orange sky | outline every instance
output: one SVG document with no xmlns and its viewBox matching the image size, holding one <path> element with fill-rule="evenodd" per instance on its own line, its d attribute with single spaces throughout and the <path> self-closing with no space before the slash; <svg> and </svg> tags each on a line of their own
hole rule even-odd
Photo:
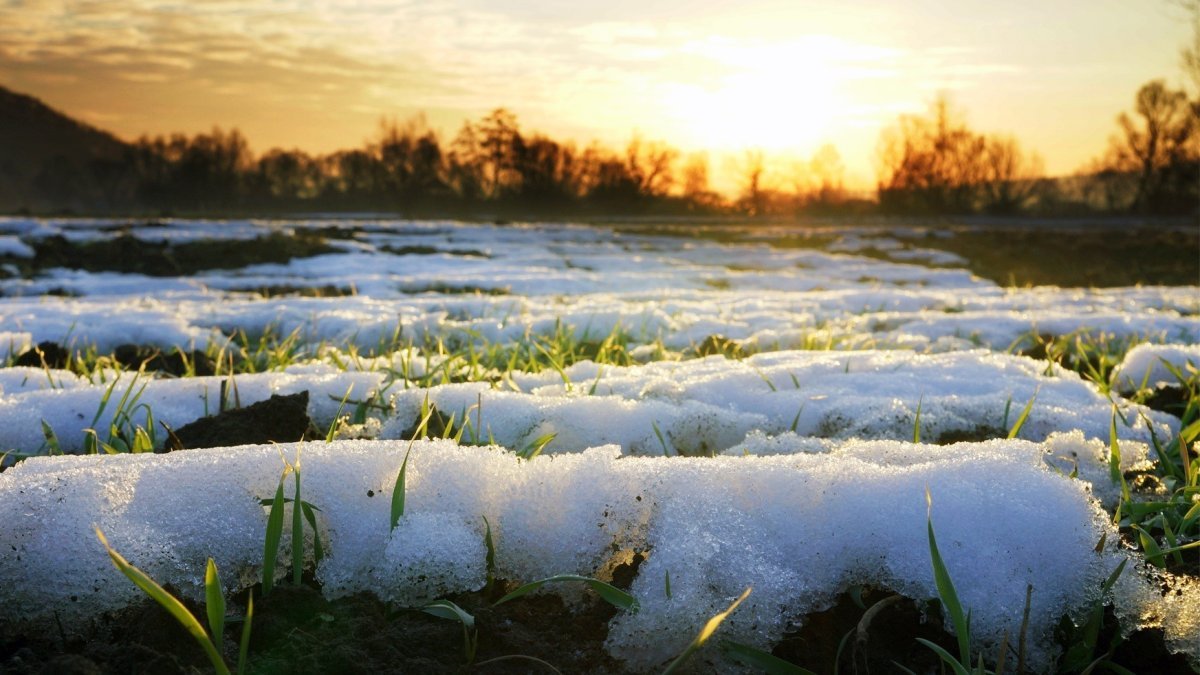
<svg viewBox="0 0 1200 675">
<path fill-rule="evenodd" d="M 448 135 L 494 106 L 515 110 L 524 129 L 538 129 L 559 138 L 622 144 L 635 132 L 689 150 L 709 149 L 719 184 L 723 155 L 756 146 L 775 156 L 809 156 L 827 141 L 837 145 L 853 183 L 865 187 L 874 181 L 873 157 L 880 130 L 901 113 L 921 111 L 938 92 L 948 92 L 976 130 L 1011 133 L 1043 156 L 1049 174 L 1071 172 L 1103 149 L 1117 113 L 1130 107 L 1138 85 L 1160 76 L 1179 86 L 1179 53 L 1191 30 L 1181 10 L 1167 0 L 938 0 L 747 0 L 741 3 L 613 0 L 599 2 L 444 0 L 420 2 L 276 0 L 256 2 L 221 0 L 0 0 L 0 83 L 125 137 L 237 126 L 259 152 L 278 145 L 318 152 L 361 145 L 383 116 L 405 117 L 420 110 Z"/>
</svg>

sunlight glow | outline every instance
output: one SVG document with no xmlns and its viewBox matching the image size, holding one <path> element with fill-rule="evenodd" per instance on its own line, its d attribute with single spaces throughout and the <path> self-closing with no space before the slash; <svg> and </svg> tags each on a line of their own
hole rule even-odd
<svg viewBox="0 0 1200 675">
<path fill-rule="evenodd" d="M 694 144 L 719 149 L 755 147 L 778 151 L 811 152 L 826 138 L 839 119 L 845 117 L 856 101 L 847 99 L 842 87 L 847 79 L 869 74 L 878 61 L 890 54 L 891 50 L 850 43 L 826 36 L 809 36 L 791 42 L 763 45 L 749 45 L 728 40 L 709 40 L 689 46 L 689 51 L 711 62 L 715 73 L 710 84 L 677 85 L 669 89 L 667 107 Z"/>
</svg>

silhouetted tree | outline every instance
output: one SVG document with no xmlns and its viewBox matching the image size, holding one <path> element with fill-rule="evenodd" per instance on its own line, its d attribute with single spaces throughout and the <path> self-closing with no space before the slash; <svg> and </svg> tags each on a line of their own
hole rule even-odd
<svg viewBox="0 0 1200 675">
<path fill-rule="evenodd" d="M 878 190 L 881 207 L 888 211 L 915 213 L 965 213 L 974 210 L 975 190 L 984 175 L 982 159 L 986 141 L 967 127 L 961 114 L 953 110 L 946 96 L 941 96 L 932 104 L 929 116 L 903 115 L 895 126 L 885 130 L 881 136 L 877 154 L 879 177 Z"/>
<path fill-rule="evenodd" d="M 738 164 L 739 173 L 741 177 L 741 189 L 738 201 L 739 208 L 753 216 L 765 215 L 767 208 L 767 189 L 765 185 L 766 163 L 765 155 L 761 149 L 746 150 Z"/>
<path fill-rule="evenodd" d="M 1130 175 L 1132 188 L 1126 197 L 1129 210 L 1141 212 L 1166 212 L 1196 209 L 1200 156 L 1197 152 L 1197 117 L 1200 107 L 1189 101 L 1184 92 L 1168 89 L 1163 80 L 1154 80 L 1142 86 L 1135 97 L 1135 116 L 1122 112 L 1117 119 L 1120 132 L 1112 137 L 1106 155 L 1093 166 L 1098 180 L 1107 180 L 1110 186 L 1116 185 L 1115 176 Z M 1105 197 L 1118 197 L 1109 190 Z"/>
<path fill-rule="evenodd" d="M 639 197 L 651 198 L 664 196 L 670 189 L 674 182 L 673 165 L 679 155 L 678 151 L 661 142 L 645 142 L 636 134 L 627 146 L 625 156 L 627 171 L 632 180 L 637 183 L 637 190 Z"/>
<path fill-rule="evenodd" d="M 287 150 L 273 149 L 258 159 L 256 173 L 256 182 L 262 191 L 277 200 L 311 200 L 320 193 L 324 177 L 321 165 L 310 156 L 298 150 Z"/>
<path fill-rule="evenodd" d="M 690 154 L 686 159 L 682 169 L 682 196 L 690 210 L 700 209 L 709 210 L 716 208 L 721 202 L 721 196 L 710 189 L 709 180 L 709 159 L 707 153 L 699 152 Z"/>
<path fill-rule="evenodd" d="M 982 180 L 980 184 L 981 207 L 985 212 L 999 214 L 1013 214 L 1024 210 L 1037 194 L 1043 172 L 1043 162 L 1035 152 L 1026 157 L 1015 138 L 1008 136 L 990 136 L 985 139 L 982 158 Z"/>
</svg>

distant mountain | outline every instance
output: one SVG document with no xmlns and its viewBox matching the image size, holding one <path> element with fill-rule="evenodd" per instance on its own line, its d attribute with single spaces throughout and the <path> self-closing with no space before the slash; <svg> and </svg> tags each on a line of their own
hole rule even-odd
<svg viewBox="0 0 1200 675">
<path fill-rule="evenodd" d="M 34 97 L 18 93 L 0 86 L 0 213 L 25 208 L 47 209 L 51 210 L 73 208 L 73 198 L 60 203 L 57 198 L 61 194 L 73 194 L 92 186 L 91 169 L 96 160 L 118 160 L 129 146 L 111 134 L 81 122 L 53 109 Z"/>
</svg>

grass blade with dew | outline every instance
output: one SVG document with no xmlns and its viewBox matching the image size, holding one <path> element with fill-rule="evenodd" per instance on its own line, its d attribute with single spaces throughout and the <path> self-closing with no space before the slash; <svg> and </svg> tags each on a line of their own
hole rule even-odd
<svg viewBox="0 0 1200 675">
<path fill-rule="evenodd" d="M 690 658 L 705 645 L 727 617 L 734 612 L 737 608 L 751 593 L 751 588 L 746 588 L 740 596 L 725 610 L 715 615 L 708 620 L 694 639 L 668 666 L 663 672 L 663 675 L 670 675 L 679 671 Z"/>
<path fill-rule="evenodd" d="M 229 675 L 230 672 L 217 648 L 198 620 L 182 603 L 146 574 L 123 558 L 117 551 L 110 546 L 102 531 L 96 526 L 95 531 L 99 540 L 106 550 L 114 565 L 118 570 L 175 618 L 180 624 L 200 645 L 209 659 L 218 675 Z"/>
<path fill-rule="evenodd" d="M 523 585 L 496 601 L 493 606 L 499 605 L 528 594 L 539 589 L 548 583 L 571 582 L 581 582 L 586 584 L 596 592 L 603 599 L 618 608 L 635 614 L 639 608 L 639 603 L 632 595 L 607 583 L 593 578 L 576 575 L 557 575 Z"/>
<path fill-rule="evenodd" d="M 205 577 L 205 587 L 206 611 L 211 635 L 218 652 L 222 651 L 226 607 L 223 587 L 214 560 L 210 557 L 207 562 Z"/>
</svg>

